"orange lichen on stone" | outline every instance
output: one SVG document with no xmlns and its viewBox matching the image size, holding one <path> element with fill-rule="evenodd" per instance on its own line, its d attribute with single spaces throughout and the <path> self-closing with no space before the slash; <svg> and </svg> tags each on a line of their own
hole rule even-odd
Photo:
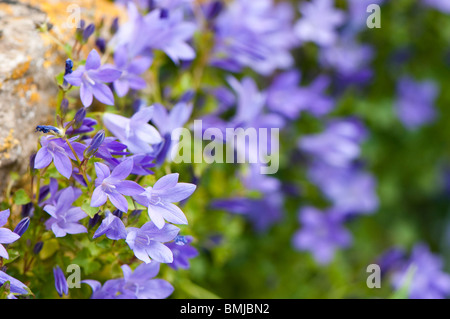
<svg viewBox="0 0 450 319">
<path fill-rule="evenodd" d="M 23 2 L 39 8 L 48 15 L 49 22 L 53 24 L 56 27 L 63 37 L 63 39 L 70 40 L 73 38 L 73 34 L 76 28 L 73 25 L 78 13 L 80 14 L 80 19 L 84 19 L 88 23 L 94 22 L 97 23 L 103 18 L 107 18 L 111 19 L 117 16 L 122 19 L 126 20 L 126 10 L 118 6 L 111 1 L 103 0 L 80 0 L 76 1 L 60 0 L 23 0 Z"/>
<path fill-rule="evenodd" d="M 11 75 L 11 79 L 18 79 L 22 77 L 28 70 L 30 66 L 30 60 L 28 60 L 28 61 L 20 63 L 13 71 Z"/>
<path fill-rule="evenodd" d="M 10 154 L 11 148 L 12 150 L 15 146 L 19 145 L 19 141 L 13 137 L 14 129 L 10 129 L 8 136 L 5 137 L 2 144 L 0 144 L 0 158 L 9 159 L 11 155 Z"/>
<path fill-rule="evenodd" d="M 2 11 L 8 14 L 12 15 L 13 13 L 12 7 L 9 4 L 5 3 L 0 3 L 0 11 Z"/>
</svg>

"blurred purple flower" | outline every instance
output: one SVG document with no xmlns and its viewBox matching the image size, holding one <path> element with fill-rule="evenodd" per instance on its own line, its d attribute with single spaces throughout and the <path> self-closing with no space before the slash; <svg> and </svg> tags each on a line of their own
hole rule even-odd
<svg viewBox="0 0 450 319">
<path fill-rule="evenodd" d="M 360 156 L 360 145 L 366 137 L 367 133 L 363 125 L 359 120 L 352 118 L 345 118 L 343 119 L 337 119 L 329 122 L 325 128 L 324 132 L 316 134 L 303 136 L 299 142 L 299 148 L 303 151 L 314 156 L 318 161 L 322 161 L 329 165 L 339 167 L 347 167 Z"/>
<path fill-rule="evenodd" d="M 193 236 L 178 236 L 174 242 L 166 244 L 173 253 L 173 262 L 167 265 L 176 270 L 180 269 L 189 269 L 190 266 L 189 259 L 193 258 L 198 256 L 198 252 L 195 248 L 190 245 L 193 239 Z M 178 241 L 177 240 L 178 237 L 183 237 L 184 240 Z"/>
<path fill-rule="evenodd" d="M 376 192 L 376 182 L 374 178 L 370 173 L 362 171 L 360 168 L 354 166 L 346 168 L 341 168 L 319 163 L 314 163 L 310 168 L 308 174 L 312 182 L 317 185 L 324 194 L 332 203 L 334 208 L 347 216 L 357 214 L 368 214 L 372 213 L 378 208 L 379 202 Z"/>
<path fill-rule="evenodd" d="M 80 66 L 70 74 L 63 77 L 66 81 L 74 86 L 80 86 L 80 97 L 84 107 L 89 107 L 92 103 L 94 95 L 100 102 L 109 105 L 114 105 L 114 96 L 110 89 L 104 82 L 108 83 L 116 80 L 121 76 L 121 71 L 119 71 L 110 67 L 101 66 L 101 59 L 97 51 L 94 48 L 88 55 L 85 65 Z"/>
<path fill-rule="evenodd" d="M 97 238 L 103 235 L 112 240 L 126 239 L 127 234 L 125 226 L 120 218 L 116 216 L 108 211 L 106 211 L 106 216 L 103 220 L 101 224 L 94 234 L 93 239 Z"/>
<path fill-rule="evenodd" d="M 125 96 L 128 93 L 129 89 L 140 90 L 146 87 L 146 81 L 138 76 L 142 74 L 149 68 L 152 63 L 153 59 L 150 55 L 141 55 L 134 57 L 130 57 L 127 46 L 124 45 L 117 48 L 114 53 L 114 61 L 115 65 L 118 70 L 122 71 L 121 77 L 114 81 L 114 88 L 118 96 L 121 97 Z"/>
<path fill-rule="evenodd" d="M 144 189 L 136 183 L 132 181 L 125 180 L 131 173 L 133 166 L 133 159 L 127 159 L 114 168 L 115 169 L 111 172 L 107 165 L 97 162 L 95 164 L 95 169 L 97 177 L 95 181 L 95 185 L 96 187 L 92 195 L 90 206 L 93 207 L 98 207 L 106 203 L 108 198 L 116 208 L 124 212 L 128 212 L 128 203 L 124 195 L 129 196 L 134 196 L 144 192 Z"/>
<path fill-rule="evenodd" d="M 159 229 L 152 221 L 146 223 L 140 228 L 131 227 L 127 228 L 127 235 L 126 242 L 133 251 L 136 257 L 146 263 L 150 263 L 152 258 L 155 261 L 165 263 L 173 263 L 173 253 L 168 247 L 163 244 L 172 240 L 177 236 L 180 230 L 178 227 L 170 224 L 165 224 L 163 228 Z"/>
<path fill-rule="evenodd" d="M 319 62 L 323 68 L 330 68 L 336 71 L 339 79 L 338 85 L 342 86 L 354 83 L 366 83 L 372 76 L 372 71 L 370 67 L 370 63 L 374 56 L 374 51 L 373 46 L 357 43 L 351 34 L 346 36 L 342 36 L 336 44 L 330 47 L 324 48 L 320 51 Z"/>
<path fill-rule="evenodd" d="M 48 166 L 52 161 L 60 174 L 67 178 L 70 178 L 72 171 L 72 164 L 71 160 L 77 160 L 66 141 L 60 138 L 56 138 L 46 135 L 48 136 L 42 136 L 40 142 L 42 147 L 37 152 L 34 165 L 36 169 L 41 169 Z M 74 137 L 69 140 L 78 157 L 82 158 L 84 149 L 87 147 L 79 142 L 74 142 L 78 137 Z"/>
<path fill-rule="evenodd" d="M 153 187 L 147 187 L 144 193 L 133 198 L 140 204 L 148 207 L 148 212 L 149 216 L 157 228 L 162 229 L 165 224 L 165 220 L 171 223 L 178 224 L 187 224 L 188 222 L 184 214 L 179 207 L 173 204 L 174 203 L 182 201 L 192 195 L 196 188 L 196 185 L 187 183 L 178 183 L 179 176 L 178 172 L 164 176 L 157 181 Z"/>
<path fill-rule="evenodd" d="M 250 221 L 256 231 L 263 232 L 267 230 L 268 228 L 281 219 L 283 210 L 283 197 L 277 192 L 272 193 L 263 194 L 261 199 L 248 198 L 244 197 L 233 197 L 235 198 L 217 200 L 213 201 L 211 207 L 215 209 L 222 209 L 230 213 L 243 215 Z"/>
<path fill-rule="evenodd" d="M 349 16 L 349 25 L 346 31 L 350 29 L 351 33 L 356 33 L 367 27 L 366 21 L 369 14 L 367 11 L 368 6 L 372 4 L 381 5 L 385 0 L 348 0 Z"/>
<path fill-rule="evenodd" d="M 172 157 L 171 155 L 180 139 L 181 133 L 176 129 L 181 129 L 188 121 L 192 113 L 193 105 L 190 103 L 178 102 L 169 113 L 164 106 L 157 104 L 154 107 L 154 113 L 152 118 L 152 122 L 158 129 L 164 139 L 163 143 L 160 147 L 161 150 L 158 155 L 157 162 L 160 166 L 166 159 L 170 161 Z"/>
<path fill-rule="evenodd" d="M 279 113 L 291 120 L 297 119 L 302 111 L 306 111 L 316 116 L 321 116 L 325 115 L 331 111 L 335 104 L 332 98 L 328 97 L 324 93 L 330 82 L 329 78 L 325 76 L 318 76 L 308 87 L 300 87 L 300 72 L 293 70 L 281 74 L 276 77 L 267 91 L 267 104 L 270 110 L 274 112 Z"/>
<path fill-rule="evenodd" d="M 9 257 L 8 253 L 5 248 L 2 244 L 9 244 L 14 242 L 20 238 L 20 236 L 12 231 L 6 228 L 0 228 L 0 257 L 2 257 L 6 259 L 10 258 Z M 0 227 L 4 226 L 7 222 L 8 219 L 10 215 L 10 209 L 6 209 L 8 210 L 0 211 Z"/>
<path fill-rule="evenodd" d="M 79 195 L 75 193 L 72 187 L 62 190 L 55 205 L 45 205 L 44 210 L 52 217 L 46 221 L 45 225 L 47 229 L 51 229 L 54 233 L 56 237 L 63 237 L 67 234 L 78 234 L 87 232 L 86 227 L 80 224 L 78 221 L 88 216 L 80 207 L 73 207 L 72 205 Z"/>
<path fill-rule="evenodd" d="M 408 272 L 413 271 L 412 279 L 409 285 L 409 298 L 414 299 L 442 299 L 448 297 L 450 294 L 450 275 L 444 272 L 443 271 L 443 262 L 440 257 L 431 253 L 428 247 L 424 244 L 421 243 L 416 245 L 413 249 L 410 259 L 395 271 L 392 276 L 392 283 L 395 289 L 399 289 L 408 283 Z"/>
<path fill-rule="evenodd" d="M 327 47 L 334 45 L 338 37 L 337 30 L 345 21 L 345 15 L 343 11 L 339 10 L 334 7 L 334 0 L 314 0 L 309 2 L 302 2 L 299 7 L 299 9 L 302 15 L 300 19 L 295 26 L 295 33 L 302 42 L 313 42 L 320 46 Z"/>
<path fill-rule="evenodd" d="M 123 144 L 127 145 L 128 149 L 133 153 L 152 153 L 155 149 L 151 146 L 162 142 L 161 136 L 155 128 L 148 123 L 153 115 L 154 108 L 152 106 L 142 108 L 129 119 L 122 116 L 110 113 L 105 113 L 103 118 L 104 124 L 108 130 L 116 136 Z"/>
<path fill-rule="evenodd" d="M 407 77 L 403 77 L 398 81 L 397 91 L 398 97 L 395 106 L 398 117 L 407 129 L 413 130 L 430 123 L 436 118 L 436 112 L 434 107 L 434 103 L 439 91 L 437 85 L 431 80 L 421 82 L 417 82 L 412 79 Z"/>
<path fill-rule="evenodd" d="M 154 157 L 146 154 L 135 154 L 137 155 L 128 156 L 127 159 L 133 159 L 133 170 L 132 168 L 131 174 L 138 175 L 150 175 L 155 173 L 149 169 L 152 168 L 156 165 L 152 162 L 154 161 Z"/>
<path fill-rule="evenodd" d="M 63 294 L 68 295 L 69 291 L 67 290 L 69 289 L 68 284 L 63 272 L 59 266 L 57 264 L 57 266 L 53 268 L 54 277 L 55 283 L 55 287 L 60 297 L 64 296 L 63 295 Z"/>
<path fill-rule="evenodd" d="M 343 227 L 341 215 L 333 210 L 323 212 L 313 207 L 303 207 L 300 211 L 299 216 L 299 220 L 302 225 L 302 229 L 295 234 L 293 240 L 293 244 L 296 249 L 303 251 L 310 251 L 313 255 L 315 260 L 321 265 L 325 265 L 331 262 L 334 256 L 336 249 L 348 247 L 351 243 L 352 239 L 351 234 Z"/>
<path fill-rule="evenodd" d="M 428 6 L 436 9 L 442 12 L 443 13 L 450 14 L 450 2 L 446 0 L 423 0 L 423 3 Z"/>
<path fill-rule="evenodd" d="M 91 287 L 93 291 L 91 299 L 162 299 L 166 298 L 172 294 L 174 289 L 167 281 L 160 279 L 152 279 L 159 273 L 159 262 L 154 262 L 139 265 L 133 272 L 128 265 L 124 265 L 121 267 L 124 275 L 123 279 L 115 279 L 107 281 L 102 287 L 99 281 L 91 280 L 83 280 L 82 283 L 86 283 Z"/>
<path fill-rule="evenodd" d="M 129 3 L 128 6 L 129 21 L 120 27 L 112 41 L 117 47 L 124 45 L 128 45 L 130 57 L 135 57 L 141 54 L 148 53 L 148 50 L 160 50 L 166 53 L 176 64 L 181 60 L 191 60 L 195 58 L 195 52 L 191 46 L 187 43 L 192 37 L 197 27 L 194 23 L 184 21 L 184 15 L 183 10 L 179 9 L 170 10 L 166 9 L 156 9 L 151 11 L 143 17 L 133 3 Z M 142 36 L 142 31 L 147 35 L 144 39 Z"/>
<path fill-rule="evenodd" d="M 296 45 L 296 39 L 292 31 L 293 11 L 291 5 L 287 3 L 274 4 L 273 0 L 262 0 L 256 1 L 238 0 L 231 3 L 217 17 L 214 24 L 215 36 L 215 44 L 211 64 L 218 67 L 234 72 L 238 72 L 244 67 L 249 67 L 262 75 L 269 75 L 279 68 L 284 69 L 290 67 L 293 63 L 293 59 L 289 51 Z"/>
</svg>

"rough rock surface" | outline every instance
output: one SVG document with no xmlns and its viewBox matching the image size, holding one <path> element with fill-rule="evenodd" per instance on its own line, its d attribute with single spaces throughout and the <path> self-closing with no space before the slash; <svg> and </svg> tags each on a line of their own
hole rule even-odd
<svg viewBox="0 0 450 319">
<path fill-rule="evenodd" d="M 54 79 L 55 75 L 64 70 L 64 62 L 67 57 L 60 45 L 67 41 L 72 42 L 76 26 L 67 27 L 69 21 L 73 25 L 74 12 L 79 11 L 80 18 L 85 20 L 89 23 L 94 22 L 98 23 L 102 19 L 109 24 L 116 15 L 124 22 L 126 13 L 124 9 L 116 6 L 111 2 L 106 0 L 0 0 L 0 200 L 8 181 L 9 172 L 14 171 L 24 176 L 29 164 L 29 157 L 37 148 L 39 134 L 34 132 L 36 126 L 40 124 L 52 124 L 58 89 Z M 40 33 L 36 27 L 47 21 L 53 25 L 52 36 Z M 83 56 L 93 47 L 92 43 L 84 48 Z"/>
<path fill-rule="evenodd" d="M 36 149 L 37 141 L 34 131 L 35 127 L 49 116 L 49 100 L 54 96 L 57 89 L 53 79 L 52 71 L 44 66 L 47 47 L 36 28 L 36 24 L 44 23 L 47 15 L 35 7 L 12 1 L 0 1 L 0 192 L 2 192 L 7 182 L 9 172 L 14 171 L 23 174 L 28 166 L 30 154 Z"/>
</svg>

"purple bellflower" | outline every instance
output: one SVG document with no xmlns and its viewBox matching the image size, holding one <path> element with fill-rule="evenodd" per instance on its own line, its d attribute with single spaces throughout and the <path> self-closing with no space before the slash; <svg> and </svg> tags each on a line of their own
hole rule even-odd
<svg viewBox="0 0 450 319">
<path fill-rule="evenodd" d="M 336 41 L 338 37 L 337 30 L 335 30 L 344 23 L 345 15 L 343 11 L 339 10 L 334 7 L 334 0 L 314 0 L 307 2 L 302 2 L 299 8 L 302 16 L 295 26 L 295 33 L 302 42 L 307 42 L 311 41 L 322 47 L 332 46 Z"/>
<path fill-rule="evenodd" d="M 82 283 L 88 284 L 92 289 L 93 291 L 91 299 L 162 299 L 166 298 L 172 294 L 174 289 L 167 281 L 160 279 L 153 279 L 159 272 L 159 262 L 151 262 L 151 263 L 139 265 L 133 272 L 128 265 L 123 265 L 122 268 L 124 278 L 109 280 L 102 286 L 100 282 L 93 280 L 83 280 Z"/>
<path fill-rule="evenodd" d="M 162 229 L 165 224 L 165 220 L 171 223 L 178 224 L 187 224 L 188 222 L 184 214 L 179 207 L 173 204 L 173 203 L 182 201 L 192 195 L 196 188 L 196 185 L 187 183 L 178 183 L 179 174 L 175 173 L 161 177 L 152 187 L 147 187 L 144 193 L 134 197 L 136 201 L 140 204 L 148 207 L 148 212 L 149 216 L 157 228 Z"/>
<path fill-rule="evenodd" d="M 118 70 L 122 71 L 121 77 L 114 81 L 114 88 L 118 96 L 121 97 L 125 96 L 128 93 L 129 89 L 140 90 L 146 87 L 146 83 L 145 80 L 138 76 L 144 73 L 149 68 L 152 63 L 153 59 L 151 56 L 140 55 L 135 57 L 129 57 L 129 53 L 126 45 L 116 48 L 114 55 L 114 60 L 115 66 Z"/>
<path fill-rule="evenodd" d="M 108 130 L 116 136 L 123 144 L 127 145 L 129 151 L 136 154 L 139 153 L 144 153 L 148 154 L 153 152 L 154 148 L 150 145 L 155 145 L 161 143 L 162 139 L 159 133 L 152 125 L 148 124 L 153 115 L 153 107 L 143 107 L 130 118 L 126 118 L 119 115 L 109 113 L 105 113 L 103 118 L 104 124 Z"/>
<path fill-rule="evenodd" d="M 426 5 L 430 7 L 438 10 L 442 12 L 443 13 L 450 14 L 450 2 L 449 2 L 445 0 L 423 0 L 422 2 Z"/>
<path fill-rule="evenodd" d="M 62 190 L 55 205 L 50 204 L 45 206 L 44 209 L 51 217 L 45 224 L 47 228 L 52 230 L 56 237 L 63 237 L 67 234 L 73 234 L 86 233 L 87 231 L 86 227 L 80 224 L 78 221 L 88 216 L 80 207 L 73 207 L 72 205 L 78 196 L 72 186 Z"/>
<path fill-rule="evenodd" d="M 189 259 L 193 258 L 198 256 L 198 252 L 195 248 L 190 245 L 193 239 L 192 236 L 178 236 L 174 242 L 166 244 L 173 253 L 173 262 L 167 265 L 176 270 L 181 269 L 189 269 L 190 266 Z M 184 237 L 184 240 L 176 240 L 180 237 Z"/>
<path fill-rule="evenodd" d="M 144 192 L 144 189 L 136 183 L 132 181 L 125 180 L 131 173 L 133 166 L 133 159 L 127 159 L 115 167 L 111 173 L 109 167 L 104 164 L 97 162 L 95 164 L 95 169 L 97 176 L 95 183 L 96 187 L 91 198 L 91 207 L 98 207 L 106 203 L 108 198 L 116 208 L 124 212 L 128 212 L 128 203 L 124 195 L 129 196 L 134 196 Z"/>
<path fill-rule="evenodd" d="M 0 287 L 6 282 L 10 282 L 10 293 L 15 294 L 28 294 L 28 290 L 27 286 L 18 280 L 8 275 L 4 272 L 0 270 Z"/>
<path fill-rule="evenodd" d="M 135 57 L 141 54 L 145 54 L 150 50 L 160 50 L 164 52 L 176 63 L 182 60 L 191 60 L 195 58 L 195 51 L 186 42 L 192 38 L 197 26 L 193 23 L 184 21 L 184 14 L 182 9 L 176 9 L 168 11 L 167 9 L 156 9 L 151 11 L 143 17 L 133 3 L 128 4 L 129 21 L 120 27 L 114 38 L 111 41 L 115 47 L 119 47 L 123 45 L 127 45 L 130 51 L 130 56 Z M 144 39 L 141 35 L 142 31 L 147 35 Z"/>
<path fill-rule="evenodd" d="M 72 165 L 71 160 L 77 160 L 69 146 L 63 139 L 50 136 L 42 136 L 40 142 L 42 147 L 39 150 L 36 155 L 34 166 L 37 169 L 41 169 L 48 166 L 52 161 L 60 174 L 67 178 L 70 178 L 72 171 Z M 78 142 L 74 142 L 78 137 L 74 137 L 69 140 L 79 159 L 83 157 L 83 152 L 86 146 Z"/>
<path fill-rule="evenodd" d="M 277 76 L 269 88 L 267 94 L 267 103 L 270 110 L 281 114 L 289 119 L 293 120 L 299 117 L 301 111 L 306 111 L 316 116 L 322 116 L 327 114 L 334 108 L 334 100 L 323 93 L 327 88 L 330 82 L 329 78 L 325 76 L 319 76 L 307 87 L 299 87 L 301 77 L 299 71 L 293 70 L 281 74 Z"/>
<path fill-rule="evenodd" d="M 89 107 L 93 101 L 93 96 L 102 103 L 109 105 L 114 105 L 114 97 L 112 91 L 105 83 L 109 83 L 118 79 L 121 75 L 121 71 L 111 68 L 112 67 L 101 66 L 101 59 L 97 51 L 94 49 L 88 55 L 85 65 L 80 66 L 74 71 L 64 77 L 66 81 L 74 86 L 80 86 L 80 97 L 84 107 Z"/>
<path fill-rule="evenodd" d="M 163 244 L 164 243 L 174 240 L 178 234 L 180 230 L 178 227 L 170 224 L 165 224 L 161 230 L 151 221 L 144 224 L 141 228 L 129 227 L 127 230 L 127 235 L 126 242 L 133 251 L 136 257 L 146 263 L 150 263 L 152 258 L 155 261 L 165 263 L 173 263 L 173 253 L 168 247 Z"/>
<path fill-rule="evenodd" d="M 313 207 L 305 207 L 300 210 L 299 216 L 299 220 L 302 225 L 302 229 L 295 234 L 293 240 L 293 244 L 295 248 L 301 251 L 309 251 L 313 254 L 314 258 L 319 264 L 324 265 L 330 263 L 334 256 L 336 249 L 348 247 L 352 242 L 351 234 L 343 227 L 341 215 L 332 210 L 330 211 L 322 212 Z"/>
<path fill-rule="evenodd" d="M 2 244 L 9 244 L 14 242 L 20 238 L 20 236 L 12 231 L 6 228 L 0 228 L 0 257 L 2 257 L 6 259 L 10 258 L 9 257 L 8 253 L 5 248 Z M 8 210 L 0 211 L 0 227 L 4 226 L 7 222 L 8 219 L 10 215 L 10 209 L 6 209 Z"/>
<path fill-rule="evenodd" d="M 332 166 L 343 167 L 347 167 L 360 156 L 360 145 L 366 137 L 367 133 L 361 122 L 356 119 L 349 118 L 347 119 L 340 119 L 329 122 L 324 132 L 318 134 L 308 135 L 301 138 L 299 142 L 299 148 L 303 151 L 312 155 L 320 161 Z"/>
<path fill-rule="evenodd" d="M 108 211 L 106 211 L 106 216 L 99 227 L 96 231 L 93 237 L 94 239 L 104 235 L 108 238 L 112 240 L 126 239 L 127 234 L 125 226 L 120 218 L 116 216 Z"/>
<path fill-rule="evenodd" d="M 358 43 L 354 40 L 353 36 L 347 34 L 339 39 L 339 41 L 332 46 L 322 49 L 320 53 L 319 60 L 322 67 L 334 69 L 337 73 L 338 83 L 340 87 L 350 84 L 357 83 L 359 84 L 364 83 L 371 79 L 373 72 L 369 65 L 374 56 L 374 51 L 372 46 Z"/>
<path fill-rule="evenodd" d="M 398 117 L 405 127 L 410 130 L 413 130 L 430 123 L 436 118 L 436 112 L 434 106 L 434 102 L 438 94 L 438 86 L 432 81 L 416 82 L 410 78 L 405 77 L 399 80 L 397 91 L 398 95 L 396 105 L 395 105 Z"/>
<path fill-rule="evenodd" d="M 336 209 L 343 213 L 352 215 L 357 214 L 371 214 L 378 208 L 379 200 L 376 191 L 376 181 L 371 174 L 354 165 L 346 168 L 339 167 L 335 167 L 317 162 L 310 167 L 308 174 L 312 182 L 316 184 L 327 198 L 328 198 Z"/>
<path fill-rule="evenodd" d="M 161 146 L 161 150 L 158 155 L 157 160 L 158 164 L 162 164 L 163 160 L 171 160 L 171 155 L 180 139 L 181 133 L 175 134 L 175 130 L 183 127 L 189 119 L 192 113 L 193 105 L 189 103 L 178 102 L 169 113 L 164 106 L 157 104 L 154 107 L 154 112 L 152 120 L 153 124 L 157 127 L 164 140 L 163 144 Z"/>
<path fill-rule="evenodd" d="M 233 2 L 221 11 L 214 24 L 215 36 L 215 44 L 211 61 L 212 65 L 234 72 L 238 72 L 244 67 L 249 67 L 259 73 L 267 76 L 271 74 L 277 69 L 284 69 L 290 67 L 293 63 L 293 59 L 289 51 L 296 45 L 296 39 L 292 30 L 293 12 L 292 7 L 287 3 L 274 4 L 273 0 L 262 0 L 256 1 L 238 0 Z"/>
<path fill-rule="evenodd" d="M 414 247 L 409 260 L 403 263 L 404 264 L 392 273 L 392 283 L 395 289 L 398 289 L 404 286 L 408 281 L 408 275 L 411 270 L 412 273 L 412 279 L 409 286 L 409 298 L 414 299 L 442 299 L 448 297 L 450 294 L 450 274 L 443 272 L 443 262 L 440 257 L 431 253 L 428 247 L 424 244 L 420 243 Z"/>
</svg>

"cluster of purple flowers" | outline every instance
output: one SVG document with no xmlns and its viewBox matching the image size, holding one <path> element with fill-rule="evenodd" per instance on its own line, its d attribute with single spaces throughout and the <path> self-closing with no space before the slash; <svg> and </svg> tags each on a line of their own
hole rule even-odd
<svg viewBox="0 0 450 319">
<path fill-rule="evenodd" d="M 309 171 L 310 180 L 318 187 L 331 204 L 331 208 L 323 213 L 313 208 L 303 208 L 300 212 L 300 220 L 303 226 L 297 233 L 293 242 L 295 247 L 300 250 L 308 250 L 312 252 L 320 264 L 328 263 L 332 260 L 334 249 L 341 247 L 348 247 L 351 241 L 351 237 L 348 232 L 343 229 L 343 225 L 349 218 L 359 214 L 371 214 L 378 208 L 378 200 L 375 189 L 376 185 L 374 178 L 355 161 L 360 157 L 360 146 L 366 136 L 366 131 L 361 122 L 353 118 L 343 118 L 328 122 L 324 132 L 317 134 L 306 136 L 300 139 L 299 144 L 300 150 L 309 155 L 311 159 Z M 313 240 L 314 233 L 318 240 Z"/>
<path fill-rule="evenodd" d="M 180 174 L 171 172 L 172 156 L 181 138 L 178 129 L 188 125 L 193 115 L 203 120 L 201 135 L 210 128 L 219 129 L 225 138 L 227 129 L 272 129 L 297 139 L 297 120 L 310 117 L 324 129 L 319 133 L 302 135 L 292 148 L 304 159 L 308 181 L 317 189 L 326 203 L 306 203 L 299 209 L 298 218 L 301 227 L 292 237 L 293 246 L 300 251 L 309 251 L 320 266 L 331 262 L 337 250 L 352 246 L 352 236 L 345 226 L 356 216 L 372 214 L 378 209 L 377 182 L 362 161 L 362 146 L 369 133 L 361 119 L 345 116 L 333 117 L 339 95 L 348 85 L 361 86 L 372 79 L 371 63 L 376 54 L 371 46 L 360 42 L 358 36 L 364 26 L 365 9 L 369 3 L 382 4 L 383 0 L 348 0 L 348 11 L 336 8 L 334 0 L 303 0 L 296 9 L 287 2 L 268 0 L 202 1 L 201 5 L 192 0 L 119 0 L 129 14 L 124 24 L 113 23 L 109 40 L 95 34 L 97 50 L 93 48 L 85 59 L 67 59 L 61 86 L 62 99 L 57 117 L 57 126 L 39 125 L 35 131 L 42 133 L 39 149 L 31 161 L 32 170 L 38 180 L 35 201 L 46 231 L 58 238 L 69 236 L 90 236 L 88 240 L 122 246 L 128 262 L 119 261 L 124 277 L 101 282 L 94 280 L 81 281 L 92 288 L 92 298 L 113 298 L 142 299 L 167 298 L 175 290 L 170 283 L 157 277 L 162 262 L 175 270 L 190 268 L 190 259 L 198 256 L 193 237 L 182 235 L 189 220 L 182 205 L 195 191 L 198 183 L 180 182 Z M 249 163 L 236 166 L 236 178 L 244 190 L 238 190 L 227 198 L 212 199 L 209 207 L 245 216 L 258 232 L 264 232 L 283 218 L 286 198 L 291 195 L 299 197 L 297 190 L 291 190 L 275 176 L 262 175 L 269 165 L 261 156 L 280 151 L 280 145 L 271 142 L 261 145 L 259 134 L 256 139 L 242 145 L 224 138 L 218 142 L 232 147 L 235 155 L 243 154 Z M 411 268 L 416 269 L 410 289 L 410 298 L 441 297 L 450 295 L 450 278 L 442 270 L 442 262 L 424 246 L 417 245 L 408 261 L 402 254 L 389 255 L 393 287 L 402 287 Z M 432 81 L 417 82 L 405 75 L 398 83 L 394 110 L 405 127 L 412 130 L 433 121 L 437 114 L 432 105 L 439 91 Z M 317 49 L 318 65 L 325 73 L 295 71 L 294 49 L 310 45 Z M 0 258 L 9 259 L 7 245 L 17 241 L 27 229 L 33 214 L 32 208 L 14 230 L 0 228 Z M 163 62 L 179 71 L 193 69 L 193 77 L 176 74 L 177 86 L 161 89 L 159 69 Z M 0 270 L 0 286 L 9 281 L 11 297 L 30 292 L 23 283 Z M 69 294 L 68 284 L 60 265 L 54 265 L 55 288 L 60 297 Z M 85 26 L 84 20 L 76 35 L 76 45 L 84 46 L 95 32 L 95 24 Z M 68 120 L 70 95 L 75 87 L 81 103 L 72 120 Z M 422 0 L 423 4 L 448 13 L 450 9 L 445 0 Z M 209 68 L 220 74 L 219 80 L 211 76 L 213 84 L 202 84 L 203 68 Z M 6 225 L 10 210 L 0 211 L 0 227 Z M 212 98 L 214 107 L 199 103 L 204 94 Z M 206 34 L 199 39 L 205 47 L 196 48 L 195 31 Z M 148 88 L 152 93 L 151 103 L 147 103 L 142 95 Z M 95 111 L 97 102 L 105 110 L 100 117 Z M 149 68 L 157 69 L 148 82 Z M 43 242 L 36 242 L 35 251 L 42 249 Z M 126 112 L 133 102 L 133 114 Z M 184 95 L 171 95 L 172 89 Z M 57 173 L 66 178 L 58 181 Z"/>
</svg>

